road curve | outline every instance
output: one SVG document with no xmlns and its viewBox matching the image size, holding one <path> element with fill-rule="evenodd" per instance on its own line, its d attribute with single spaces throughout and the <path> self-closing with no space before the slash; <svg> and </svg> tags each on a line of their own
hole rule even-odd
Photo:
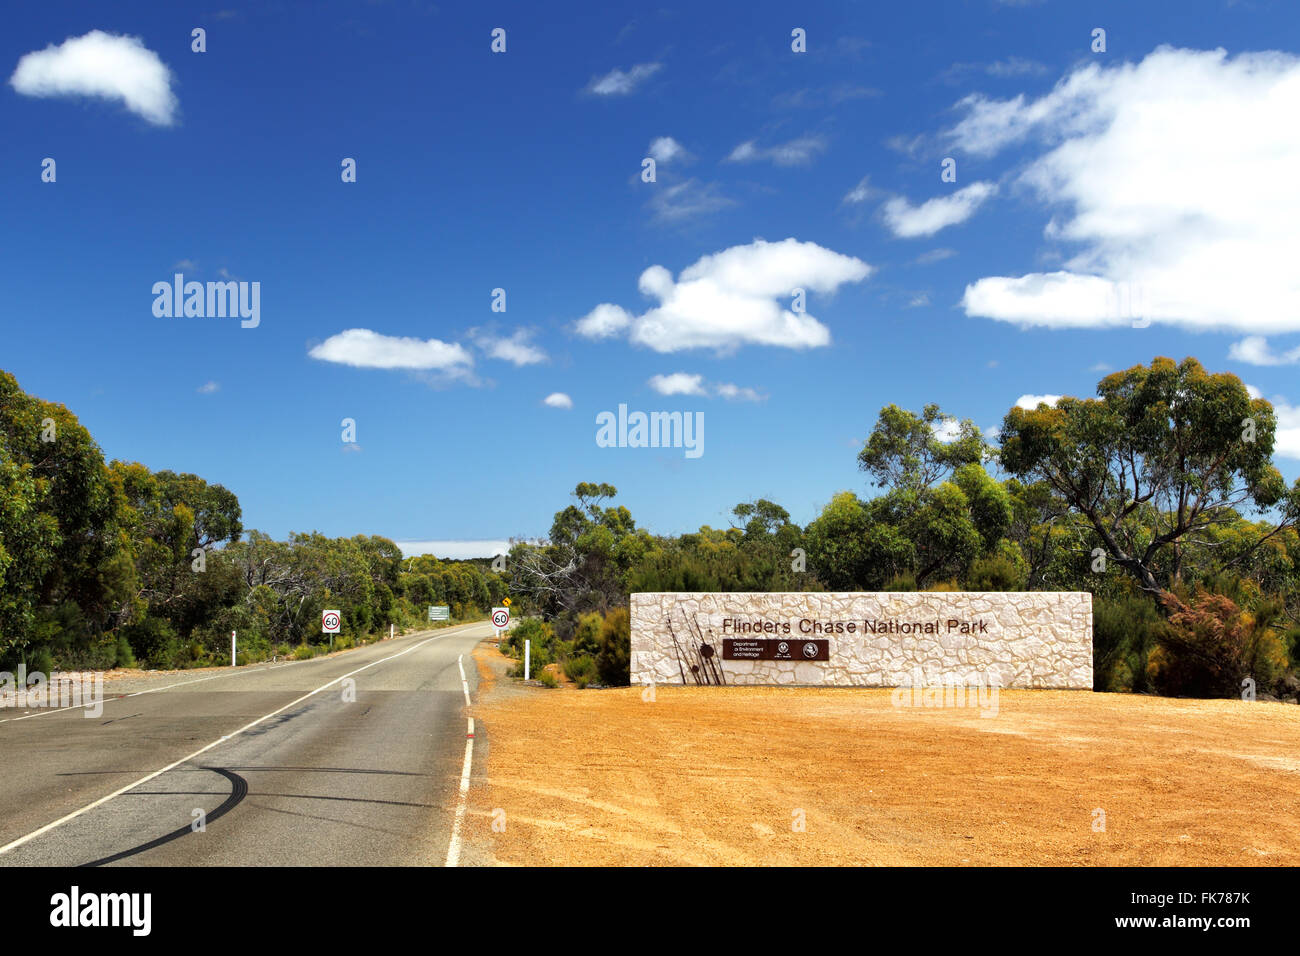
<svg viewBox="0 0 1300 956">
<path fill-rule="evenodd" d="M 470 651 L 493 630 L 485 623 L 412 634 L 328 658 L 243 668 L 130 686 L 150 692 L 118 697 L 108 684 L 102 715 L 89 720 L 82 710 L 34 711 L 28 720 L 11 710 L 0 711 L 0 747 L 5 769 L 0 775 L 0 866 L 118 866 L 443 865 L 449 854 L 467 748 L 466 695 L 478 686 Z M 482 862 L 471 839 L 457 846 L 460 865 Z"/>
</svg>

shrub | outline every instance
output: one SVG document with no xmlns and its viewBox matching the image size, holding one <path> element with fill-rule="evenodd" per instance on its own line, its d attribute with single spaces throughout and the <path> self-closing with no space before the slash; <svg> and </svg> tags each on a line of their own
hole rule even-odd
<svg viewBox="0 0 1300 956">
<path fill-rule="evenodd" d="M 1011 558 L 1004 554 L 993 554 L 974 560 L 968 575 L 968 585 L 971 590 L 993 592 L 1020 591 L 1024 584 L 1020 570 Z"/>
<path fill-rule="evenodd" d="M 882 590 L 886 592 L 912 592 L 917 590 L 915 575 L 909 572 L 904 572 L 890 578 L 883 586 Z"/>
<path fill-rule="evenodd" d="M 1271 685 L 1285 667 L 1285 650 L 1271 626 L 1280 608 L 1276 603 L 1265 603 L 1251 611 L 1243 611 L 1230 597 L 1199 589 L 1188 603 L 1172 592 L 1162 595 L 1162 601 L 1171 613 L 1148 666 L 1154 683 L 1162 694 L 1201 697 L 1237 697 L 1241 692 L 1243 681 L 1249 677 L 1263 688 Z"/>
<path fill-rule="evenodd" d="M 595 680 L 597 676 L 597 670 L 595 661 L 590 655 L 584 655 L 568 659 L 563 666 L 565 675 L 576 684 L 579 689 L 584 688 Z"/>
<path fill-rule="evenodd" d="M 313 658 L 316 654 L 316 648 L 305 642 L 294 648 L 293 656 L 295 660 L 305 660 Z"/>
<path fill-rule="evenodd" d="M 595 659 L 596 670 L 602 684 L 612 686 L 622 686 L 630 684 L 630 621 L 628 609 L 624 607 L 611 609 L 605 616 L 600 631 L 598 650 Z"/>
<path fill-rule="evenodd" d="M 136 659 L 131 649 L 130 644 L 125 635 L 118 635 L 115 645 L 115 653 L 114 666 L 120 668 L 133 668 L 137 666 Z"/>
<path fill-rule="evenodd" d="M 962 590 L 960 586 L 954 579 L 947 581 L 940 581 L 929 585 L 923 589 L 926 592 L 954 592 Z"/>
<path fill-rule="evenodd" d="M 1148 668 L 1149 657 L 1166 625 L 1153 601 L 1145 595 L 1130 590 L 1114 597 L 1095 596 L 1093 602 L 1094 689 L 1115 692 L 1145 691 L 1151 689 Z"/>
<path fill-rule="evenodd" d="M 593 656 L 599 651 L 599 639 L 604 620 L 601 614 L 596 612 L 589 612 L 579 617 L 570 645 L 569 654 L 573 656 Z"/>
<path fill-rule="evenodd" d="M 548 688 L 557 688 L 559 684 L 558 680 L 552 672 L 548 670 L 543 670 L 538 675 L 537 679 L 542 685 Z"/>
</svg>

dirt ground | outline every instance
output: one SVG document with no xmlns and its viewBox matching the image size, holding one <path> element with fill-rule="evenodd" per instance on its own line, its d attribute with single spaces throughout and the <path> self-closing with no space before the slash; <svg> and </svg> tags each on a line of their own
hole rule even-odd
<svg viewBox="0 0 1300 956">
<path fill-rule="evenodd" d="M 979 709 L 895 707 L 888 689 L 657 687 L 651 702 L 640 687 L 584 691 L 526 686 L 503 676 L 507 660 L 489 643 L 475 652 L 482 683 L 472 712 L 487 741 L 486 775 L 471 786 L 469 838 L 485 845 L 503 865 L 1295 865 L 1300 862 L 1300 707 L 1279 703 L 1183 700 L 1086 692 L 1001 691 L 995 716 L 981 717 Z"/>
</svg>

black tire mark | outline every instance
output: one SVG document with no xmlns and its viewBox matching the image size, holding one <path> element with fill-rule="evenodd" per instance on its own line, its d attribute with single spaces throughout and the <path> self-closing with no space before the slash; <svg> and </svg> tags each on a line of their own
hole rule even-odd
<svg viewBox="0 0 1300 956">
<path fill-rule="evenodd" d="M 244 800 L 248 792 L 248 784 L 244 778 L 224 768 L 214 767 L 201 768 L 217 773 L 228 779 L 232 786 L 231 794 L 221 804 L 205 817 L 205 824 L 215 821 L 227 813 Z M 192 824 L 187 824 L 168 834 L 133 848 L 80 865 L 84 867 L 98 867 L 124 859 L 161 846 L 192 833 Z"/>
</svg>

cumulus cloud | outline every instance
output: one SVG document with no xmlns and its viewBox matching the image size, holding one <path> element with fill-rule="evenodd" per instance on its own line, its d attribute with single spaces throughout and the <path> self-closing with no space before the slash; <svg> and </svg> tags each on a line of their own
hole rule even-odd
<svg viewBox="0 0 1300 956">
<path fill-rule="evenodd" d="M 549 407 L 563 409 L 571 409 L 573 406 L 573 401 L 567 394 L 560 392 L 555 392 L 550 394 L 543 399 L 543 404 Z"/>
<path fill-rule="evenodd" d="M 616 68 L 601 76 L 593 77 L 586 89 L 591 93 L 602 96 L 625 95 L 632 93 L 635 89 L 661 69 L 662 64 L 656 62 L 634 65 L 627 71 Z"/>
<path fill-rule="evenodd" d="M 432 370 L 448 372 L 469 370 L 474 360 L 467 350 L 458 343 L 449 343 L 438 340 L 388 336 L 366 329 L 347 329 L 330 337 L 308 351 L 309 356 L 318 360 L 362 368 Z"/>
<path fill-rule="evenodd" d="M 1039 395 L 1031 394 L 1024 394 L 1017 399 L 1015 406 L 1022 409 L 1031 411 L 1036 409 L 1039 404 L 1046 404 L 1053 407 L 1062 396 L 1053 394 L 1043 394 Z"/>
<path fill-rule="evenodd" d="M 816 136 L 804 136 L 788 142 L 768 147 L 760 147 L 752 140 L 740 144 L 728 155 L 727 160 L 733 162 L 746 162 L 769 161 L 779 166 L 807 165 L 821 152 L 827 148 L 827 143 L 823 138 Z"/>
<path fill-rule="evenodd" d="M 1275 435 L 1275 454 L 1292 459 L 1300 459 L 1300 406 L 1294 406 L 1275 398 L 1272 402 L 1277 420 L 1277 429 Z"/>
<path fill-rule="evenodd" d="M 672 162 L 687 162 L 693 159 L 692 155 L 678 142 L 672 136 L 661 136 L 653 140 L 648 147 L 648 154 L 658 164 L 664 164 Z"/>
<path fill-rule="evenodd" d="M 648 383 L 653 390 L 663 395 L 706 395 L 702 375 L 679 372 L 665 375 L 657 374 L 649 379 Z"/>
<path fill-rule="evenodd" d="M 998 193 L 996 184 L 988 182 L 976 182 L 947 195 L 929 200 L 918 206 L 911 205 L 905 198 L 896 197 L 886 202 L 882 208 L 886 225 L 897 236 L 904 238 L 928 237 L 948 226 L 958 224 L 966 220 L 990 197 Z"/>
<path fill-rule="evenodd" d="M 602 304 L 576 323 L 575 330 L 588 338 L 605 338 L 625 333 L 631 342 L 665 353 L 694 348 L 711 348 L 725 353 L 747 344 L 777 346 L 800 349 L 829 345 L 830 331 L 809 312 L 791 312 L 793 290 L 830 294 L 846 283 L 859 282 L 875 271 L 867 263 L 811 243 L 789 238 L 772 244 L 761 239 L 705 256 L 681 272 L 676 281 L 668 269 L 658 264 L 644 270 L 638 282 L 641 293 L 659 301 L 659 305 L 636 317 L 615 304 Z"/>
<path fill-rule="evenodd" d="M 172 90 L 172 73 L 156 53 L 146 47 L 140 38 L 94 30 L 82 36 L 68 38 L 61 44 L 25 54 L 19 60 L 9 83 L 19 94 L 36 97 L 64 97 L 87 96 L 119 101 L 130 111 L 156 125 L 167 126 L 174 122 L 178 102 Z"/>
<path fill-rule="evenodd" d="M 1287 187 L 1300 160 L 1300 125 L 1291 120 L 1300 112 L 1300 58 L 1279 52 L 1244 53 L 1230 59 L 1225 50 L 1203 51 L 1159 47 L 1140 62 L 1104 67 L 1094 62 L 1073 71 L 1042 97 L 995 100 L 976 94 L 957 104 L 964 115 L 947 133 L 952 146 L 986 157 L 1013 145 L 1024 145 L 1031 157 L 1016 181 L 1055 213 L 1046 225 L 1045 236 L 1078 249 L 1056 272 L 987 276 L 966 287 L 963 303 L 967 314 L 1015 323 L 1053 327 L 1129 326 L 1136 318 L 1198 330 L 1220 329 L 1260 335 L 1300 331 L 1300 232 L 1300 191 Z"/>
<path fill-rule="evenodd" d="M 530 342 L 532 331 L 525 329 L 518 329 L 511 337 L 506 338 L 471 330 L 475 343 L 490 358 L 508 361 L 517 366 L 522 366 L 541 363 L 547 361 L 548 357 L 544 350 Z"/>
<path fill-rule="evenodd" d="M 1229 358 L 1255 365 L 1266 366 L 1300 363 L 1300 346 L 1280 354 L 1273 352 L 1263 336 L 1249 336 L 1230 345 Z"/>
<path fill-rule="evenodd" d="M 604 303 L 597 306 L 575 324 L 575 331 L 584 337 L 594 339 L 602 339 L 616 336 L 625 331 L 632 321 L 632 315 L 618 305 Z"/>
</svg>

